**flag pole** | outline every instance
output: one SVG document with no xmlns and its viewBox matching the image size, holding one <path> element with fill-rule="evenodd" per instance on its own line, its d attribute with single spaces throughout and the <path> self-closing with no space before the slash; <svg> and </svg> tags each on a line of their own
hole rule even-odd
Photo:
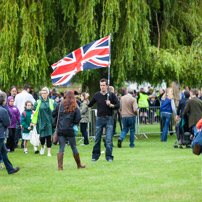
<svg viewBox="0 0 202 202">
<path fill-rule="evenodd" d="M 109 92 L 110 78 L 110 72 L 111 58 L 111 34 L 110 32 L 109 39 L 109 60 L 108 73 L 108 89 L 107 100 L 109 100 Z"/>
</svg>

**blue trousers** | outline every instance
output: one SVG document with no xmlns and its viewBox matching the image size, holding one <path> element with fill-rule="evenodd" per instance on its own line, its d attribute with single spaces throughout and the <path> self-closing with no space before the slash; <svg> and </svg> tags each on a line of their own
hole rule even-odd
<svg viewBox="0 0 202 202">
<path fill-rule="evenodd" d="M 167 141 L 167 137 L 169 128 L 169 126 L 172 116 L 172 114 L 168 113 L 161 112 L 161 118 L 164 124 L 164 126 L 161 136 L 161 140 L 163 141 Z"/>
<path fill-rule="evenodd" d="M 87 145 L 89 144 L 88 136 L 87 129 L 87 123 L 80 123 L 80 126 L 81 132 L 84 138 L 84 144 Z"/>
<path fill-rule="evenodd" d="M 95 142 L 92 153 L 92 159 L 99 159 L 101 152 L 101 148 L 100 150 L 101 144 L 101 139 L 103 131 L 103 127 L 106 127 L 106 149 L 105 156 L 106 160 L 113 160 L 114 157 L 112 156 L 113 146 L 113 138 L 112 140 L 113 132 L 113 122 L 114 124 L 113 118 L 114 117 L 110 116 L 105 118 L 100 117 L 96 117 L 96 121 L 95 136 Z"/>
<path fill-rule="evenodd" d="M 1 138 L 0 141 L 0 153 L 2 157 L 4 163 L 7 171 L 8 173 L 9 174 L 13 172 L 14 170 L 13 166 L 9 160 L 7 154 L 7 149 L 4 142 L 4 138 Z"/>
<path fill-rule="evenodd" d="M 119 138 L 119 140 L 120 138 L 122 142 L 123 140 L 127 134 L 130 129 L 130 145 L 128 146 L 133 147 L 135 146 L 134 142 L 135 132 L 135 127 L 136 117 L 124 117 L 122 118 L 123 124 L 123 129 Z"/>
<path fill-rule="evenodd" d="M 3 159 L 0 152 L 0 163 L 4 162 L 3 161 Z"/>
</svg>

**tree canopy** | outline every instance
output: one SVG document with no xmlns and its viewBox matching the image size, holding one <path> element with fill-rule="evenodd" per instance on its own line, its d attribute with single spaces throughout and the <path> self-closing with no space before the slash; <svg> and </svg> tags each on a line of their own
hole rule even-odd
<svg viewBox="0 0 202 202">
<path fill-rule="evenodd" d="M 34 86 L 47 85 L 51 84 L 50 74 L 52 73 L 52 69 L 50 65 L 56 62 L 69 53 L 86 44 L 103 37 L 112 34 L 111 67 L 111 80 L 112 84 L 121 85 L 123 81 L 135 81 L 139 82 L 146 81 L 156 84 L 164 80 L 168 83 L 170 81 L 176 81 L 183 85 L 187 84 L 193 86 L 201 82 L 202 52 L 202 1 L 196 0 L 98 0 L 1 0 L 0 5 L 0 86 L 6 89 L 12 85 L 20 85 L 26 83 L 30 83 Z M 107 67 L 95 70 L 87 70 L 76 74 L 74 80 L 81 82 L 85 85 L 90 87 L 102 77 L 107 77 Z"/>
</svg>

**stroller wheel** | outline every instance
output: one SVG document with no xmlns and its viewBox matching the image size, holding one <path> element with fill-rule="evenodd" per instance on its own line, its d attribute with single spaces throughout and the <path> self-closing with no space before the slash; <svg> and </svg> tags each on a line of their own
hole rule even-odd
<svg viewBox="0 0 202 202">
<path fill-rule="evenodd" d="M 183 149 L 182 145 L 180 145 L 179 148 L 182 149 Z"/>
<path fill-rule="evenodd" d="M 178 146 L 177 145 L 173 145 L 173 148 L 178 148 Z"/>
</svg>

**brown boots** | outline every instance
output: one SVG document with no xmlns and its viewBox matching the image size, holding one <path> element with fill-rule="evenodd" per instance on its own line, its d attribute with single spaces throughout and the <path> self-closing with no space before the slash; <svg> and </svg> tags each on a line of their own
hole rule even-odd
<svg viewBox="0 0 202 202">
<path fill-rule="evenodd" d="M 73 154 L 75 160 L 77 164 L 77 168 L 79 169 L 80 168 L 85 168 L 86 166 L 86 164 L 81 164 L 79 153 L 77 154 Z"/>
<path fill-rule="evenodd" d="M 63 153 L 57 153 L 58 165 L 58 170 L 63 170 Z M 78 170 L 80 168 L 84 168 L 87 166 L 85 164 L 81 164 L 80 159 L 79 153 L 77 154 L 73 154 L 75 160 L 77 164 L 77 165 Z"/>
<path fill-rule="evenodd" d="M 63 170 L 63 153 L 57 153 L 58 165 L 58 170 Z"/>
</svg>

